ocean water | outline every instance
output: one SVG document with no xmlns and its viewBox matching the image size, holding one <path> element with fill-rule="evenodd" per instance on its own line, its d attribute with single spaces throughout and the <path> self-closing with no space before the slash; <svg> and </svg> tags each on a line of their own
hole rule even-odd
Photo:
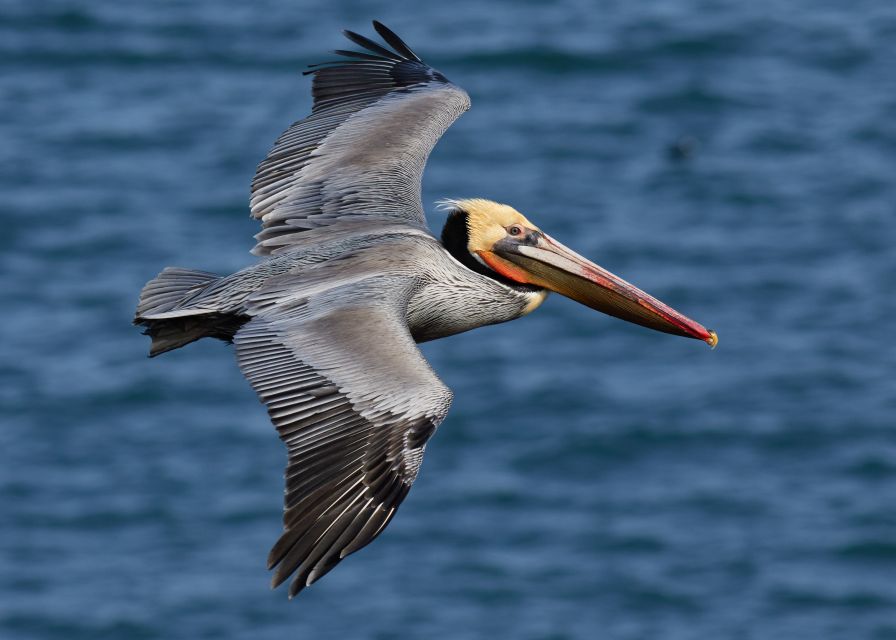
<svg viewBox="0 0 896 640">
<path fill-rule="evenodd" d="M 412 9 L 385 2 L 132 2 L 0 1 L 0 275 L 0 408 L 0 639 L 210 638 L 829 639 L 896 639 L 896 295 L 896 4 L 888 0 L 850 2 L 604 1 L 420 3 Z M 430 444 L 419 480 L 385 534 L 293 601 L 269 587 L 264 557 L 280 531 L 284 450 L 226 345 L 206 341 L 149 361 L 148 340 L 129 324 L 141 285 L 167 264 L 230 272 L 249 263 L 256 225 L 247 215 L 248 186 L 255 167 L 281 130 L 309 111 L 309 82 L 299 71 L 345 45 L 340 28 L 370 33 L 371 18 L 380 18 L 472 97 L 474 107 L 448 132 L 430 159 L 423 200 L 480 195 L 512 204 L 555 237 L 720 333 L 719 349 L 621 323 L 555 295 L 530 317 L 422 346 L 456 397 L 450 415 Z"/>
</svg>

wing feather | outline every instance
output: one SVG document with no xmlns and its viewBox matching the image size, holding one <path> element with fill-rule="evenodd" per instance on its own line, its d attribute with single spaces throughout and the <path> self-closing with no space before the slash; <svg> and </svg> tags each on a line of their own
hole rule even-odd
<svg viewBox="0 0 896 640">
<path fill-rule="evenodd" d="M 344 30 L 343 34 L 354 43 L 367 49 L 375 54 L 391 60 L 400 61 L 405 60 L 402 56 L 381 46 L 375 42 L 364 36 L 349 30 Z"/>
<path fill-rule="evenodd" d="M 378 34 L 396 51 L 405 58 L 422 62 L 420 58 L 409 48 L 403 40 L 381 22 L 374 20 L 373 25 Z"/>
<path fill-rule="evenodd" d="M 285 476 L 284 531 L 268 556 L 269 568 L 275 569 L 272 582 L 275 587 L 294 575 L 289 591 L 291 597 L 332 569 L 341 559 L 372 541 L 391 520 L 417 475 L 425 446 L 446 413 L 452 396 L 421 356 L 406 326 L 405 311 L 412 283 L 377 275 L 365 281 L 324 290 L 302 303 L 270 304 L 238 331 L 234 339 L 239 365 L 261 399 L 289 452 Z"/>
<path fill-rule="evenodd" d="M 442 134 L 469 106 L 469 95 L 425 63 L 392 31 L 376 21 L 373 26 L 392 50 L 350 30 L 344 34 L 367 52 L 336 51 L 346 59 L 312 66 L 312 114 L 294 124 L 280 136 L 266 158 L 259 165 L 252 183 L 251 215 L 263 223 L 253 254 L 267 255 L 285 251 L 302 242 L 302 231 L 341 221 L 378 218 L 425 226 L 420 186 L 427 157 Z"/>
</svg>

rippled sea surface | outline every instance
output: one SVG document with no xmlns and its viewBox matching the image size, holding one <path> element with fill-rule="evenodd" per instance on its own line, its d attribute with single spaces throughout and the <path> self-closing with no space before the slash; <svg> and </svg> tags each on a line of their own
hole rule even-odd
<svg viewBox="0 0 896 640">
<path fill-rule="evenodd" d="M 403 8 L 388 2 L 82 2 L 0 2 L 0 302 L 4 310 L 0 339 L 0 637 L 12 639 L 199 638 L 896 639 L 896 295 L 896 5 L 886 0 L 847 3 L 683 0 L 664 2 L 436 2 Z M 280 531 L 284 450 L 226 345 L 206 341 L 149 361 L 148 340 L 129 324 L 141 285 L 167 264 L 229 272 L 254 261 L 247 198 L 252 173 L 279 132 L 310 109 L 309 82 L 299 71 L 345 45 L 340 28 L 370 32 L 369 19 L 380 18 L 473 97 L 473 109 L 452 128 L 432 156 L 424 187 L 427 206 L 442 197 L 484 196 L 513 204 L 551 234 L 720 333 L 719 349 L 628 325 L 556 296 L 528 318 L 425 345 L 423 351 L 456 395 L 451 412 L 431 444 L 418 482 L 385 534 L 293 601 L 269 587 L 264 557 Z M 693 152 L 681 159 L 671 150 L 683 139 Z"/>
</svg>

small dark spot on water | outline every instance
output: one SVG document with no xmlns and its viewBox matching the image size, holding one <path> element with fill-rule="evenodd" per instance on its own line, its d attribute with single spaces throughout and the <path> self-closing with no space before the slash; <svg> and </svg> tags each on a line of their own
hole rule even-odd
<svg viewBox="0 0 896 640">
<path fill-rule="evenodd" d="M 669 160 L 676 162 L 680 162 L 692 159 L 697 153 L 700 146 L 700 142 L 695 136 L 680 136 L 680 137 L 673 142 L 667 145 L 666 150 L 666 155 Z"/>
</svg>

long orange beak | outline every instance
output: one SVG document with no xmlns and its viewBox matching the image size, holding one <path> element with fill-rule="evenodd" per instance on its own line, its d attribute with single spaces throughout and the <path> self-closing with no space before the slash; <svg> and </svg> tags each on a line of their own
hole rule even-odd
<svg viewBox="0 0 896 640">
<path fill-rule="evenodd" d="M 717 334 L 615 275 L 583 257 L 541 232 L 535 232 L 518 242 L 508 237 L 496 243 L 491 252 L 481 252 L 479 256 L 495 270 L 515 280 L 549 289 L 609 315 L 659 331 L 701 340 L 714 348 L 718 342 Z"/>
</svg>

